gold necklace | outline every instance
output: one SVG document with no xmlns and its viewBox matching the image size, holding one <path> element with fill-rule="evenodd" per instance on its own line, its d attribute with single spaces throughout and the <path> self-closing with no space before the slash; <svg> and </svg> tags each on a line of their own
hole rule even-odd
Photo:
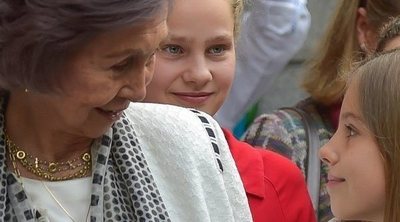
<svg viewBox="0 0 400 222">
<path fill-rule="evenodd" d="M 18 179 L 19 181 L 21 177 L 21 176 L 20 172 L 18 168 L 15 160 L 15 155 L 14 157 L 9 149 L 8 152 L 9 156 L 13 169 L 14 173 L 15 172 Z"/>
<path fill-rule="evenodd" d="M 15 144 L 9 137 L 5 132 L 5 138 L 8 149 L 11 162 L 16 173 L 20 175 L 18 168 L 16 166 L 16 160 L 18 160 L 25 169 L 37 176 L 46 180 L 55 181 L 60 181 L 85 177 L 91 170 L 91 155 L 87 152 L 83 153 L 80 159 L 76 158 L 72 160 L 63 162 L 52 162 L 40 159 L 31 155 L 24 151 Z M 69 170 L 71 172 L 65 175 Z"/>
</svg>

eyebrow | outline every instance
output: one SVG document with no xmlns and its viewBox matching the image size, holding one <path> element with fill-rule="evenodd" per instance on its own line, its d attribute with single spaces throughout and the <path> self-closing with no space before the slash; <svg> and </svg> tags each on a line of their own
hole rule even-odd
<svg viewBox="0 0 400 222">
<path fill-rule="evenodd" d="M 181 42 L 186 43 L 190 41 L 185 37 L 181 36 L 169 35 L 165 38 L 164 38 L 162 42 L 168 41 Z"/>
<path fill-rule="evenodd" d="M 227 41 L 228 39 L 229 41 L 231 40 L 233 36 L 228 34 L 222 34 L 217 36 L 216 36 L 212 38 L 206 40 L 206 44 L 209 44 L 215 42 Z M 190 42 L 190 39 L 186 38 L 187 37 L 173 35 L 169 35 L 162 41 L 170 41 L 186 43 Z"/>
<path fill-rule="evenodd" d="M 351 112 L 346 112 L 342 114 L 341 115 L 341 119 L 345 119 L 352 118 L 362 122 L 363 120 L 361 117 Z"/>
<path fill-rule="evenodd" d="M 221 34 L 223 35 L 219 35 L 210 39 L 206 40 L 206 43 L 209 44 L 215 42 L 227 41 L 231 41 L 233 38 L 233 36 L 228 34 Z"/>
<path fill-rule="evenodd" d="M 107 55 L 105 55 L 105 58 L 109 58 L 107 59 L 114 58 L 118 58 L 123 57 L 129 55 L 138 56 L 142 56 L 146 54 L 143 50 L 139 49 L 128 49 L 120 51 L 111 53 Z"/>
</svg>

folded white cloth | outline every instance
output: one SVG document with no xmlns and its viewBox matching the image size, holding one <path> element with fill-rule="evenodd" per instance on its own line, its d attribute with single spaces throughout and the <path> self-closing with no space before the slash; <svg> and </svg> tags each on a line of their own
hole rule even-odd
<svg viewBox="0 0 400 222">
<path fill-rule="evenodd" d="M 209 116 L 203 113 L 199 114 L 209 122 L 206 127 L 213 129 L 215 136 L 215 142 L 219 148 L 219 155 L 216 155 L 204 125 L 197 115 L 188 109 L 168 105 L 133 103 L 126 112 L 127 116 L 131 120 L 149 167 L 164 201 L 168 214 L 173 222 L 178 221 L 224 222 L 237 221 L 243 222 L 252 221 L 247 199 L 241 180 L 223 133 L 217 123 Z M 217 156 L 223 165 L 223 172 L 217 164 Z"/>
</svg>

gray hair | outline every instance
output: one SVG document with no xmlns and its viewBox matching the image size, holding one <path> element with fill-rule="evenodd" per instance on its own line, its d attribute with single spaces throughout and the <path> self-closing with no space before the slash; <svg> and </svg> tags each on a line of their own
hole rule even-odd
<svg viewBox="0 0 400 222">
<path fill-rule="evenodd" d="M 160 13 L 171 7 L 172 0 L 1 0 L 0 5 L 0 89 L 9 90 L 15 88 L 27 88 L 43 92 L 48 92 L 57 88 L 58 80 L 57 71 L 65 62 L 69 55 L 78 49 L 99 33 L 126 26 L 139 27 L 144 24 L 155 21 Z"/>
</svg>

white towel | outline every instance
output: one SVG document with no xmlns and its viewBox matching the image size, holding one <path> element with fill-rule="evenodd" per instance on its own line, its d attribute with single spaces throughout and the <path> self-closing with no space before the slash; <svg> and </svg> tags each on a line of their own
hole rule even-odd
<svg viewBox="0 0 400 222">
<path fill-rule="evenodd" d="M 169 215 L 173 222 L 199 221 L 204 222 L 243 222 L 252 221 L 247 199 L 241 180 L 223 133 L 219 126 L 210 116 L 203 114 L 208 120 L 215 133 L 220 152 L 220 158 L 224 169 L 222 173 L 215 162 L 215 155 L 208 135 L 198 117 L 188 109 L 168 105 L 133 103 L 129 108 L 126 113 L 133 124 L 146 159 L 157 184 Z"/>
</svg>

